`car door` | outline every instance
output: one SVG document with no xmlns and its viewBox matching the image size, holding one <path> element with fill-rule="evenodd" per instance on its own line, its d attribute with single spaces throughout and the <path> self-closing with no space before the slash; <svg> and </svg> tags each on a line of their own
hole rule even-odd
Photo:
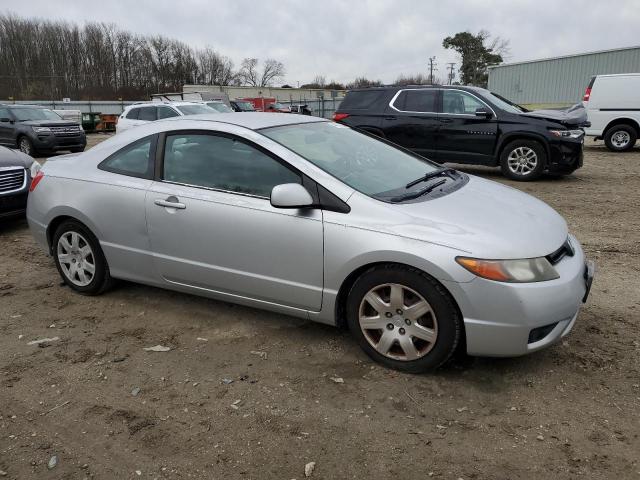
<svg viewBox="0 0 640 480">
<path fill-rule="evenodd" d="M 0 145 L 7 146 L 15 146 L 15 143 L 13 141 L 13 135 L 14 125 L 12 122 L 13 117 L 10 112 L 8 108 L 0 106 Z"/>
<path fill-rule="evenodd" d="M 187 131 L 169 133 L 164 140 L 162 172 L 151 187 L 146 202 L 149 237 L 157 269 L 161 277 L 169 283 L 226 295 L 230 298 L 244 298 L 318 312 L 321 306 L 323 282 L 323 231 L 321 210 L 278 209 L 271 206 L 269 198 L 271 190 L 276 184 L 301 183 L 301 175 L 284 162 L 254 144 L 228 134 L 205 131 Z"/>
<path fill-rule="evenodd" d="M 440 124 L 438 139 L 439 161 L 448 162 L 489 165 L 494 164 L 494 151 L 497 138 L 498 120 L 492 108 L 478 97 L 468 92 L 454 89 L 442 89 L 442 110 L 439 118 Z M 492 115 L 477 115 L 476 112 L 479 108 Z"/>
<path fill-rule="evenodd" d="M 382 129 L 386 138 L 425 157 L 436 160 L 438 147 L 437 142 L 437 136 L 439 125 L 437 110 L 438 90 L 431 88 L 422 88 L 418 89 L 407 89 L 398 91 L 387 107 L 383 121 Z"/>
</svg>

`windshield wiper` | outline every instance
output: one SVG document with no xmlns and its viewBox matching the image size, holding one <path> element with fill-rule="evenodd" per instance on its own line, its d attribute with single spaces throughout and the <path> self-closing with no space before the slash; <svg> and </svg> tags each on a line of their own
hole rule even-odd
<svg viewBox="0 0 640 480">
<path fill-rule="evenodd" d="M 396 203 L 417 198 L 424 195 L 429 193 L 439 186 L 443 185 L 446 181 L 446 179 L 442 179 L 432 184 L 421 190 L 415 192 L 409 193 L 394 197 L 390 199 L 391 202 Z"/>
<path fill-rule="evenodd" d="M 411 188 L 419 183 L 423 182 L 446 173 L 448 174 L 455 171 L 453 168 L 447 167 L 427 173 L 423 176 L 419 178 L 408 183 L 405 187 L 407 189 Z"/>
</svg>

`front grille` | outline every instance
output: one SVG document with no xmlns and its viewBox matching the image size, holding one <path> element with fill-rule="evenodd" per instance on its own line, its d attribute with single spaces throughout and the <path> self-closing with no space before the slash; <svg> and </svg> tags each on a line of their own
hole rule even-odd
<svg viewBox="0 0 640 480">
<path fill-rule="evenodd" d="M 13 169 L 0 169 L 0 193 L 5 193 L 20 190 L 26 186 L 26 170 L 23 168 L 15 168 Z"/>
<path fill-rule="evenodd" d="M 557 264 L 559 262 L 566 256 L 573 256 L 575 252 L 573 247 L 570 242 L 568 237 L 564 244 L 557 250 L 546 256 L 547 260 L 553 265 Z"/>
<path fill-rule="evenodd" d="M 80 130 L 80 125 L 70 125 L 68 126 L 55 126 L 49 127 L 55 136 L 75 136 L 79 134 Z"/>
</svg>

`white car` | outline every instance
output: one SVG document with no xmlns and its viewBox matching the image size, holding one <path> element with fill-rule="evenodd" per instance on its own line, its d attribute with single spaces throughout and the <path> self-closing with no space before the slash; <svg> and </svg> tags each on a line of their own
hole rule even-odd
<svg viewBox="0 0 640 480">
<path fill-rule="evenodd" d="M 116 126 L 116 133 L 120 133 L 133 127 L 154 121 L 173 117 L 203 114 L 221 113 L 202 102 L 151 102 L 131 105 L 126 107 L 118 119 Z"/>
<path fill-rule="evenodd" d="M 604 139 L 606 146 L 613 151 L 625 151 L 633 148 L 640 133 L 640 73 L 600 75 L 592 77 L 590 84 L 586 89 L 583 101 L 591 126 L 585 130 L 586 135 L 594 136 L 596 140 Z"/>
</svg>

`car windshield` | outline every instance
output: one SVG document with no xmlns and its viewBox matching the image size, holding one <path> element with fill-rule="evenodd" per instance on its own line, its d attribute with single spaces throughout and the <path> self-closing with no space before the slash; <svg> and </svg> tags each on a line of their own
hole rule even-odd
<svg viewBox="0 0 640 480">
<path fill-rule="evenodd" d="M 499 108 L 510 113 L 523 113 L 528 111 L 527 109 L 508 100 L 495 93 L 487 91 L 484 95 L 488 98 L 487 99 L 497 106 Z"/>
<path fill-rule="evenodd" d="M 206 105 L 213 109 L 221 113 L 228 113 L 234 111 L 225 104 L 220 102 L 210 102 Z"/>
<path fill-rule="evenodd" d="M 51 110 L 47 109 L 39 108 L 12 108 L 11 111 L 18 121 L 43 120 L 61 120 L 60 116 Z"/>
<path fill-rule="evenodd" d="M 261 133 L 286 147 L 356 190 L 373 197 L 387 197 L 391 191 L 405 190 L 406 184 L 428 173 L 439 169 L 440 167 L 422 158 L 383 142 L 373 137 L 356 131 L 337 122 L 318 122 L 272 127 L 260 130 Z"/>
<path fill-rule="evenodd" d="M 204 114 L 219 113 L 211 108 L 205 105 L 193 104 L 195 105 L 181 105 L 175 107 L 184 115 L 193 115 Z"/>
</svg>

